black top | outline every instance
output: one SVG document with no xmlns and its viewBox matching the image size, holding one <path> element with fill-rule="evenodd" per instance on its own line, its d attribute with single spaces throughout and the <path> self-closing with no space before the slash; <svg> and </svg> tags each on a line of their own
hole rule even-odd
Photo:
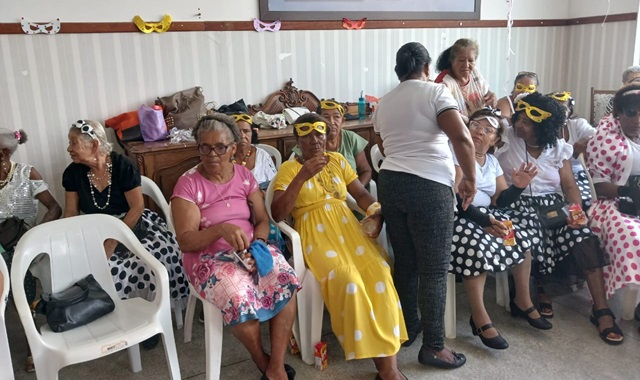
<svg viewBox="0 0 640 380">
<path fill-rule="evenodd" d="M 124 194 L 129 191 L 137 187 L 141 186 L 141 177 L 137 169 L 131 161 L 126 157 L 113 151 L 110 155 L 112 164 L 112 176 L 111 195 L 109 205 L 106 209 L 102 210 L 98 209 L 94 204 L 90 190 L 90 183 L 87 174 L 90 170 L 88 166 L 76 163 L 71 163 L 65 170 L 63 174 L 63 186 L 67 192 L 78 192 L 80 211 L 86 214 L 101 213 L 101 214 L 118 215 L 129 211 L 129 206 Z M 93 189 L 96 203 L 101 207 L 106 203 L 109 190 L 107 186 L 101 193 L 95 188 Z"/>
</svg>

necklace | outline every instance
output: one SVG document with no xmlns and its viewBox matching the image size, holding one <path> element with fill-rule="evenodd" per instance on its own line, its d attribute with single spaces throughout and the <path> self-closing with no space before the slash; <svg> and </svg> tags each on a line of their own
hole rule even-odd
<svg viewBox="0 0 640 380">
<path fill-rule="evenodd" d="M 0 180 L 0 187 L 4 187 L 5 185 L 9 183 L 14 173 L 16 165 L 14 161 L 13 163 L 11 160 L 11 165 L 9 170 L 7 174 L 7 176 L 4 180 Z M 6 169 L 6 165 L 3 161 L 2 167 Z"/>
<path fill-rule="evenodd" d="M 241 162 L 242 165 L 245 166 L 246 166 L 248 159 L 251 156 L 252 152 L 252 148 L 250 146 L 249 150 Z M 234 163 L 237 163 L 236 160 L 235 156 L 230 160 Z"/>
<path fill-rule="evenodd" d="M 92 199 L 94 205 L 97 209 L 102 210 L 106 209 L 109 205 L 110 201 L 112 185 L 112 164 L 109 156 L 106 163 L 107 169 L 105 175 L 102 177 L 98 177 L 90 171 L 87 174 L 90 186 L 90 192 Z M 106 178 L 108 183 L 108 188 L 107 199 L 104 205 L 100 206 L 96 200 L 94 190 L 94 186 L 97 191 L 96 181 L 104 179 L 102 178 Z"/>
<path fill-rule="evenodd" d="M 335 198 L 340 200 L 340 194 L 336 181 L 334 181 L 335 176 L 328 163 L 315 177 L 318 182 L 324 190 Z M 326 170 L 329 177 L 329 183 L 327 184 L 323 179 L 321 173 Z M 299 156 L 298 158 L 300 163 L 304 164 L 305 160 L 303 157 Z"/>
<path fill-rule="evenodd" d="M 231 196 L 229 193 L 229 191 L 227 191 L 227 199 L 225 200 L 221 193 L 219 189 L 219 185 L 215 183 L 215 187 L 220 197 L 220 198 L 225 204 L 227 208 L 230 208 L 230 200 Z"/>
</svg>

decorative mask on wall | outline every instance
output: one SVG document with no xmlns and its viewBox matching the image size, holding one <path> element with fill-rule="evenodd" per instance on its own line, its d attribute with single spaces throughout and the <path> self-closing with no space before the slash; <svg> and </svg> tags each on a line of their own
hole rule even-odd
<svg viewBox="0 0 640 380">
<path fill-rule="evenodd" d="M 253 21 L 254 29 L 258 32 L 276 32 L 280 30 L 281 26 L 281 21 L 277 20 L 271 23 L 264 22 L 256 18 L 255 17 Z"/>
<path fill-rule="evenodd" d="M 61 28 L 60 19 L 56 19 L 55 21 L 48 23 L 44 23 L 40 24 L 26 21 L 23 16 L 20 23 L 21 27 L 25 34 L 57 34 Z"/>
<path fill-rule="evenodd" d="M 158 22 L 146 22 L 142 20 L 140 16 L 136 16 L 133 18 L 133 22 L 138 28 L 142 32 L 146 34 L 154 32 L 161 33 L 168 31 L 172 23 L 172 19 L 170 15 L 165 14 L 162 20 Z"/>
</svg>

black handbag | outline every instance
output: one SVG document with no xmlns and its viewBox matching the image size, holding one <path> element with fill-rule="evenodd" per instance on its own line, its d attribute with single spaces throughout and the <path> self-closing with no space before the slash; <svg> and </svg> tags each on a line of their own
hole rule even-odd
<svg viewBox="0 0 640 380">
<path fill-rule="evenodd" d="M 546 229 L 553 229 L 562 227 L 567 224 L 567 219 L 568 215 L 566 211 L 567 204 L 563 202 L 543 207 L 538 207 L 536 210 L 538 218 L 542 227 Z"/>
<path fill-rule="evenodd" d="M 54 332 L 63 332 L 88 324 L 109 313 L 115 309 L 115 304 L 107 292 L 103 290 L 91 274 L 63 291 L 52 294 L 43 294 L 36 308 L 36 312 L 46 315 L 47 323 Z"/>
<path fill-rule="evenodd" d="M 7 251 L 12 250 L 18 242 L 21 237 L 28 231 L 30 227 L 21 219 L 14 216 L 6 219 L 0 224 L 0 245 Z"/>
</svg>

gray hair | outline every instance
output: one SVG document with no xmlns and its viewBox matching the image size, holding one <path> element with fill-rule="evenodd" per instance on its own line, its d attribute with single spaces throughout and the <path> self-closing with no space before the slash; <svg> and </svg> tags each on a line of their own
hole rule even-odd
<svg viewBox="0 0 640 380">
<path fill-rule="evenodd" d="M 90 120 L 80 120 L 73 124 L 69 131 L 70 132 L 78 132 L 79 137 L 86 143 L 89 144 L 93 142 L 94 140 L 98 142 L 98 150 L 103 154 L 107 155 L 112 152 L 113 144 L 108 141 L 107 138 L 106 132 L 102 124 L 96 121 Z M 92 133 L 86 133 L 82 131 L 76 125 L 81 126 L 79 125 L 86 124 L 90 125 L 93 129 Z"/>
<path fill-rule="evenodd" d="M 640 73 L 640 66 L 634 65 L 636 66 L 630 66 L 623 72 L 622 77 L 622 83 L 625 84 L 626 84 L 628 77 L 631 73 Z"/>
<path fill-rule="evenodd" d="M 18 144 L 24 144 L 27 140 L 27 135 L 25 131 L 21 129 L 17 131 L 12 131 L 8 129 L 4 128 L 0 128 L 0 149 L 8 149 L 11 155 L 16 151 Z"/>
<path fill-rule="evenodd" d="M 196 124 L 192 131 L 192 135 L 196 140 L 197 144 L 201 142 L 201 136 L 203 132 L 218 131 L 223 131 L 227 133 L 227 137 L 235 143 L 239 143 L 241 140 L 241 134 L 239 129 L 235 122 L 231 117 L 221 113 L 212 113 L 212 114 L 201 117 Z"/>
</svg>

